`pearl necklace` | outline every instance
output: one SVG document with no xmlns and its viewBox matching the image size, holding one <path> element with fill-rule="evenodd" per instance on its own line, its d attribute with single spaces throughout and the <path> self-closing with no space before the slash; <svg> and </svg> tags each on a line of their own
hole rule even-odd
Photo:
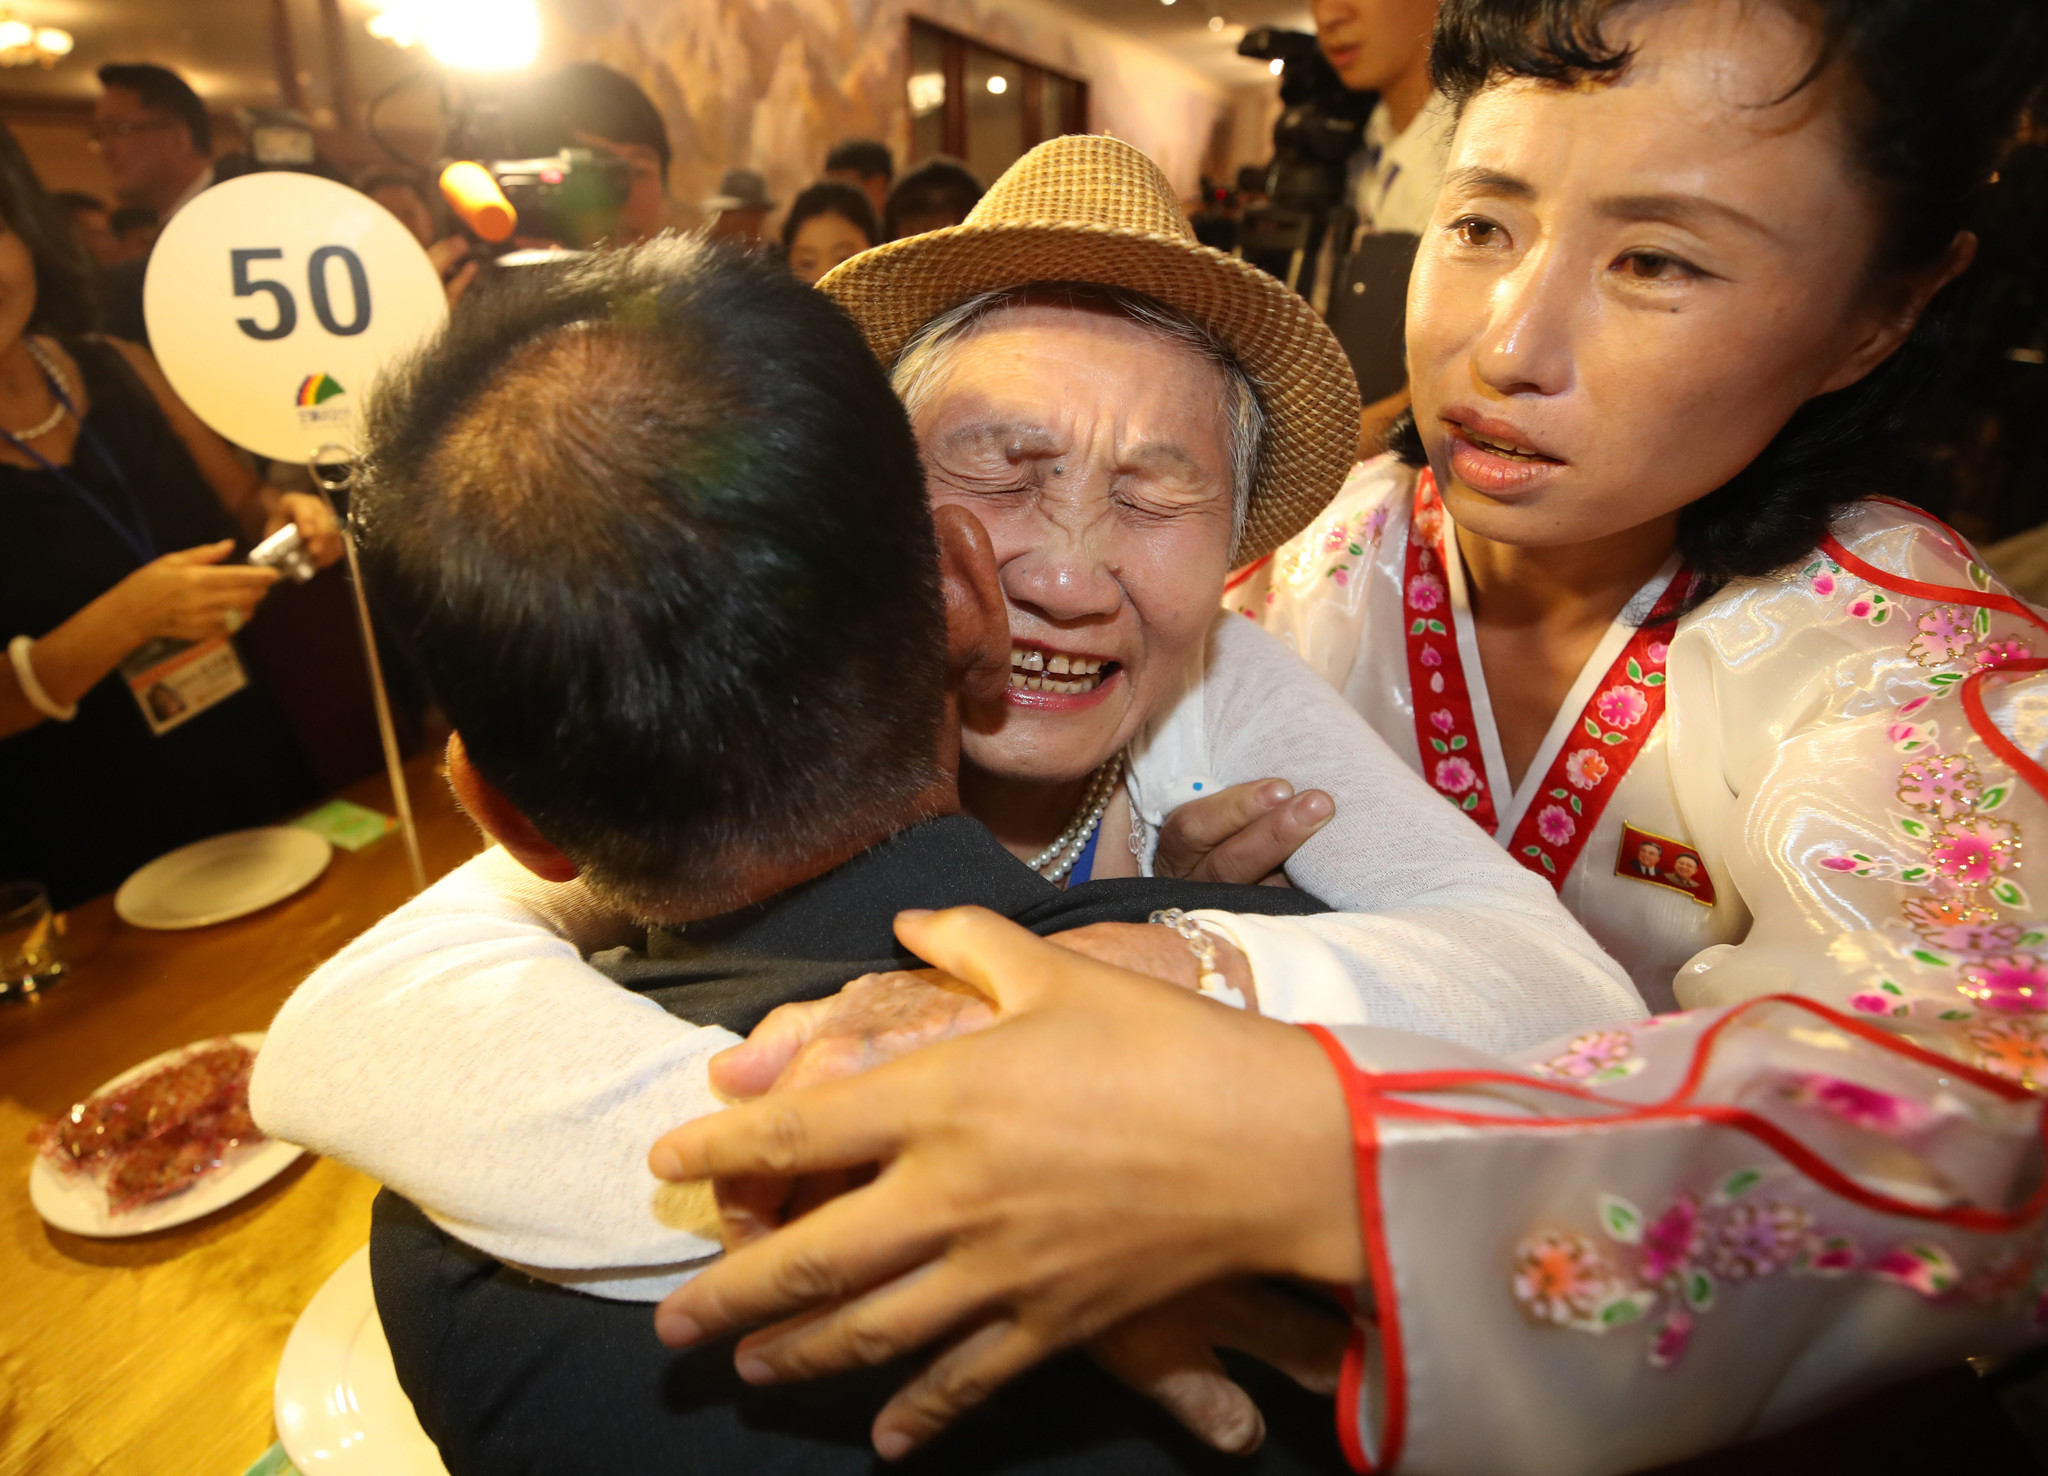
<svg viewBox="0 0 2048 1476">
<path fill-rule="evenodd" d="M 1061 881 L 1076 864 L 1094 833 L 1123 774 L 1126 760 L 1121 750 L 1091 775 L 1074 818 L 1055 840 L 1027 864 L 1053 882 Z"/>
<path fill-rule="evenodd" d="M 58 367 L 43 348 L 32 338 L 25 338 L 24 344 L 29 354 L 55 389 L 53 396 L 55 403 L 49 415 L 35 426 L 22 431 L 4 431 L 6 435 L 18 442 L 34 440 L 49 433 L 58 426 L 67 412 L 65 397 L 62 392 L 63 378 Z"/>
</svg>

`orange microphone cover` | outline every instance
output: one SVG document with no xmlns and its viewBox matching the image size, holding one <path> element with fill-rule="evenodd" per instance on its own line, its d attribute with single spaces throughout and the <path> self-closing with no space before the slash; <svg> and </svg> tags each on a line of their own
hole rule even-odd
<svg viewBox="0 0 2048 1476">
<path fill-rule="evenodd" d="M 509 239 L 516 228 L 517 214 L 493 177 L 481 164 L 467 160 L 450 163 L 441 173 L 439 182 L 442 193 L 455 213 L 481 238 L 495 244 Z"/>
</svg>

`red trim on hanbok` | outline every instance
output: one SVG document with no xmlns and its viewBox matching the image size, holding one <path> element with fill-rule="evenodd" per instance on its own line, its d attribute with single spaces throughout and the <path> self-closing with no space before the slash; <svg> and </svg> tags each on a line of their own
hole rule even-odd
<svg viewBox="0 0 2048 1476">
<path fill-rule="evenodd" d="M 1226 595 L 1236 590 L 1270 562 L 1273 556 L 1269 553 L 1250 563 L 1231 574 L 1226 580 L 1224 591 Z"/>
<path fill-rule="evenodd" d="M 1961 687 L 1961 699 L 1969 724 L 1977 736 L 2039 794 L 2048 800 L 2048 770 L 2018 747 L 1991 719 L 1984 705 L 1980 687 L 1988 680 L 2048 670 L 2048 659 L 2036 658 L 2008 663 L 2000 667 L 1980 669 L 1965 679 Z"/>
</svg>

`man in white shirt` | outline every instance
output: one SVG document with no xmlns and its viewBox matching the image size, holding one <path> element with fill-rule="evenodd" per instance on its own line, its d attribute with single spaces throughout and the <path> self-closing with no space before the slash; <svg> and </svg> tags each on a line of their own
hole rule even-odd
<svg viewBox="0 0 2048 1476">
<path fill-rule="evenodd" d="M 161 223 L 213 182 L 211 124 L 204 103 L 184 80 L 167 68 L 147 63 L 118 63 L 100 67 L 97 76 L 104 90 L 94 105 L 93 141 L 113 177 L 115 194 L 122 204 L 155 212 Z"/>
</svg>

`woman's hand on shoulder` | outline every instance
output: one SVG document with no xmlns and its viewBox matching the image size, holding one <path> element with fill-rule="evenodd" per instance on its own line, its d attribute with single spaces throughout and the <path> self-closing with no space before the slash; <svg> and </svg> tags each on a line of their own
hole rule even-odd
<svg viewBox="0 0 2048 1476">
<path fill-rule="evenodd" d="M 1179 806 L 1164 821 L 1154 862 L 1154 875 L 1191 880 L 1243 884 L 1290 885 L 1282 869 L 1295 851 L 1334 817 L 1334 799 L 1323 790 L 1296 792 L 1287 780 L 1274 778 L 1235 785 Z"/>
<path fill-rule="evenodd" d="M 131 573 L 103 597 L 114 602 L 131 647 L 159 637 L 201 642 L 239 629 L 279 577 L 274 570 L 243 564 L 223 565 L 234 547 L 232 540 L 221 541 L 164 555 Z"/>
</svg>

